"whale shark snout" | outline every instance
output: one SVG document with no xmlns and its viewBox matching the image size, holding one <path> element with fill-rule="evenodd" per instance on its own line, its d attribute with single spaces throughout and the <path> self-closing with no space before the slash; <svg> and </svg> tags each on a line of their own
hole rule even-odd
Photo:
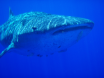
<svg viewBox="0 0 104 78">
<path fill-rule="evenodd" d="M 94 25 L 93 21 L 89 20 L 89 19 L 85 19 L 85 18 L 71 17 L 71 16 L 70 17 L 69 16 L 63 20 L 65 20 L 65 23 L 64 24 L 62 23 L 62 24 L 60 24 L 61 25 L 56 27 L 54 30 L 53 33 L 52 33 L 53 35 L 58 34 L 63 32 L 70 32 L 70 31 L 83 30 L 83 31 L 88 30 L 91 31 L 93 29 Z M 69 17 L 69 18 L 68 18 Z M 86 32 L 87 32 L 87 31 Z"/>
</svg>

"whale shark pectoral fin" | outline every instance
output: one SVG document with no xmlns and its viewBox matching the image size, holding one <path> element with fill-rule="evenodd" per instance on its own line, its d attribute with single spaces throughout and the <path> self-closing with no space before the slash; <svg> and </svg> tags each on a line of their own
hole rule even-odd
<svg viewBox="0 0 104 78">
<path fill-rule="evenodd" d="M 11 49 L 14 48 L 14 43 L 12 42 L 9 46 L 0 53 L 0 58 L 7 52 Z"/>
</svg>

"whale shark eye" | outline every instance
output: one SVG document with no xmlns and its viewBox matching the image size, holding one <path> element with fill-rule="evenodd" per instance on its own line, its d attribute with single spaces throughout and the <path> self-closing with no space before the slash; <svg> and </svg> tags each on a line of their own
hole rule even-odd
<svg viewBox="0 0 104 78">
<path fill-rule="evenodd" d="M 34 30 L 38 29 L 36 27 L 32 27 L 33 31 Z"/>
<path fill-rule="evenodd" d="M 27 20 L 25 19 L 20 22 L 22 22 L 22 26 L 25 26 L 27 22 Z"/>
</svg>

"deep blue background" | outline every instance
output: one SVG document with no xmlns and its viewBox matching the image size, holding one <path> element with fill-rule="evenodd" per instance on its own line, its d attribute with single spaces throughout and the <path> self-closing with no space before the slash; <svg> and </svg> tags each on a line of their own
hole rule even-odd
<svg viewBox="0 0 104 78">
<path fill-rule="evenodd" d="M 15 53 L 15 52 L 8 53 L 0 59 L 0 78 L 59 78 L 57 77 L 62 78 L 104 78 L 104 34 L 104 4 L 103 0 L 33 0 L 35 1 L 29 0 L 30 1 L 24 0 L 20 0 L 22 1 L 17 0 L 11 1 L 13 0 L 0 0 L 0 25 L 4 23 L 8 20 L 9 16 L 9 8 L 10 6 L 13 12 L 15 16 L 16 15 L 27 12 L 34 11 L 40 11 L 53 14 L 66 15 L 74 16 L 79 17 L 87 18 L 92 20 L 93 22 L 94 20 L 95 25 L 93 29 L 90 33 L 89 35 L 82 39 L 77 43 L 68 49 L 68 51 L 63 53 L 55 53 L 52 55 L 50 55 L 47 57 L 44 56 L 40 58 L 41 57 L 33 56 L 29 57 L 20 55 Z M 4 49 L 0 44 L 0 52 Z"/>
</svg>

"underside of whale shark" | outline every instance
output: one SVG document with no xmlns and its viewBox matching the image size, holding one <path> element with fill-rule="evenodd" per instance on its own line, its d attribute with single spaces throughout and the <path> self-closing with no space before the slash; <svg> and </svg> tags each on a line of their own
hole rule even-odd
<svg viewBox="0 0 104 78">
<path fill-rule="evenodd" d="M 59 15 L 50 14 L 42 12 L 30 12 L 22 14 L 15 16 L 14 15 L 10 8 L 9 13 L 10 13 L 9 18 L 7 22 L 0 26 L 0 43 L 6 48 L 0 53 L 0 57 L 1 57 L 6 53 L 10 51 L 11 52 L 16 52 L 20 54 L 29 56 L 34 55 L 39 56 L 41 57 L 44 53 L 45 55 L 52 54 L 55 52 L 63 52 L 67 51 L 68 46 L 69 47 L 80 40 L 80 39 L 88 34 L 92 29 L 94 25 L 94 24 L 91 20 L 83 18 L 69 16 Z"/>
</svg>

